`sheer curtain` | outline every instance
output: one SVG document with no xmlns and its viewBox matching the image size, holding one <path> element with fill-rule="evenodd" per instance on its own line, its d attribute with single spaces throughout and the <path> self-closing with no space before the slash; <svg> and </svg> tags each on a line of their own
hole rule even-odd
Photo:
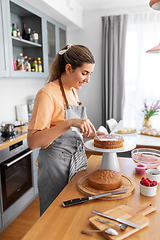
<svg viewBox="0 0 160 240">
<path fill-rule="evenodd" d="M 127 36 L 126 40 L 125 71 L 125 104 L 124 108 L 123 117 L 125 124 L 132 126 L 141 128 L 143 119 L 144 116 L 142 112 L 144 100 L 146 99 L 148 103 L 158 100 L 160 100 L 160 54 L 146 53 L 146 51 L 159 44 L 160 38 L 160 13 L 155 11 L 156 12 L 142 14 L 130 15 L 128 21 Z M 160 115 L 151 118 L 152 126 L 159 130 L 160 130 Z"/>
</svg>

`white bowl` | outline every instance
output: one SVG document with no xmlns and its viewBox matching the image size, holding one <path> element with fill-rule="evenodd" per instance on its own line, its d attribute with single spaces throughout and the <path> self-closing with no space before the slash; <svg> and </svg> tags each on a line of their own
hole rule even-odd
<svg viewBox="0 0 160 240">
<path fill-rule="evenodd" d="M 160 171 L 157 169 L 147 169 L 146 172 L 146 178 L 148 178 L 153 181 L 154 180 L 156 180 L 158 184 L 160 181 Z"/>
<path fill-rule="evenodd" d="M 156 195 L 157 191 L 157 185 L 153 187 L 149 187 L 145 186 L 140 183 L 140 193 L 145 196 L 151 197 Z"/>
</svg>

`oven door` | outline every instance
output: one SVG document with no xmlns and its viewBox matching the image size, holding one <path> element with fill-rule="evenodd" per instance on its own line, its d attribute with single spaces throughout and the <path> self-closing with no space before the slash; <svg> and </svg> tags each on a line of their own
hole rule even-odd
<svg viewBox="0 0 160 240">
<path fill-rule="evenodd" d="M 2 213 L 10 206 L 28 190 L 32 187 L 32 183 L 31 162 L 31 156 L 32 150 L 28 149 L 2 163 L 1 164 L 1 175 L 2 195 Z"/>
</svg>

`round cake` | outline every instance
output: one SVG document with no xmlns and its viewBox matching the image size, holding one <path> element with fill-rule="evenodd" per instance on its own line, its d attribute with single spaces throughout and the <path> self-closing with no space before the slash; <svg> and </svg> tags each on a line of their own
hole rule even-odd
<svg viewBox="0 0 160 240">
<path fill-rule="evenodd" d="M 94 140 L 94 146 L 100 148 L 110 149 L 119 148 L 123 147 L 124 138 L 122 136 L 109 134 L 110 135 L 101 135 L 99 136 L 100 140 L 95 137 Z"/>
<path fill-rule="evenodd" d="M 92 187 L 96 189 L 103 190 L 113 190 L 119 188 L 122 184 L 122 177 L 120 173 L 112 170 L 106 169 L 108 170 L 98 170 L 94 172 L 89 175 L 88 184 Z"/>
</svg>

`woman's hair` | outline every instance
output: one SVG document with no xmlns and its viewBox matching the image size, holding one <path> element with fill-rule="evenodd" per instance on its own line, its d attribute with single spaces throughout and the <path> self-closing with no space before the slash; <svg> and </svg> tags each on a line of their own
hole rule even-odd
<svg viewBox="0 0 160 240">
<path fill-rule="evenodd" d="M 47 79 L 47 82 L 52 82 L 59 78 L 65 71 L 65 68 L 66 64 L 70 64 L 73 70 L 74 70 L 78 67 L 80 67 L 85 63 L 90 63 L 94 64 L 95 62 L 94 56 L 88 48 L 82 45 L 66 45 L 58 52 L 55 58 L 51 64 L 50 67 L 49 75 Z"/>
</svg>

